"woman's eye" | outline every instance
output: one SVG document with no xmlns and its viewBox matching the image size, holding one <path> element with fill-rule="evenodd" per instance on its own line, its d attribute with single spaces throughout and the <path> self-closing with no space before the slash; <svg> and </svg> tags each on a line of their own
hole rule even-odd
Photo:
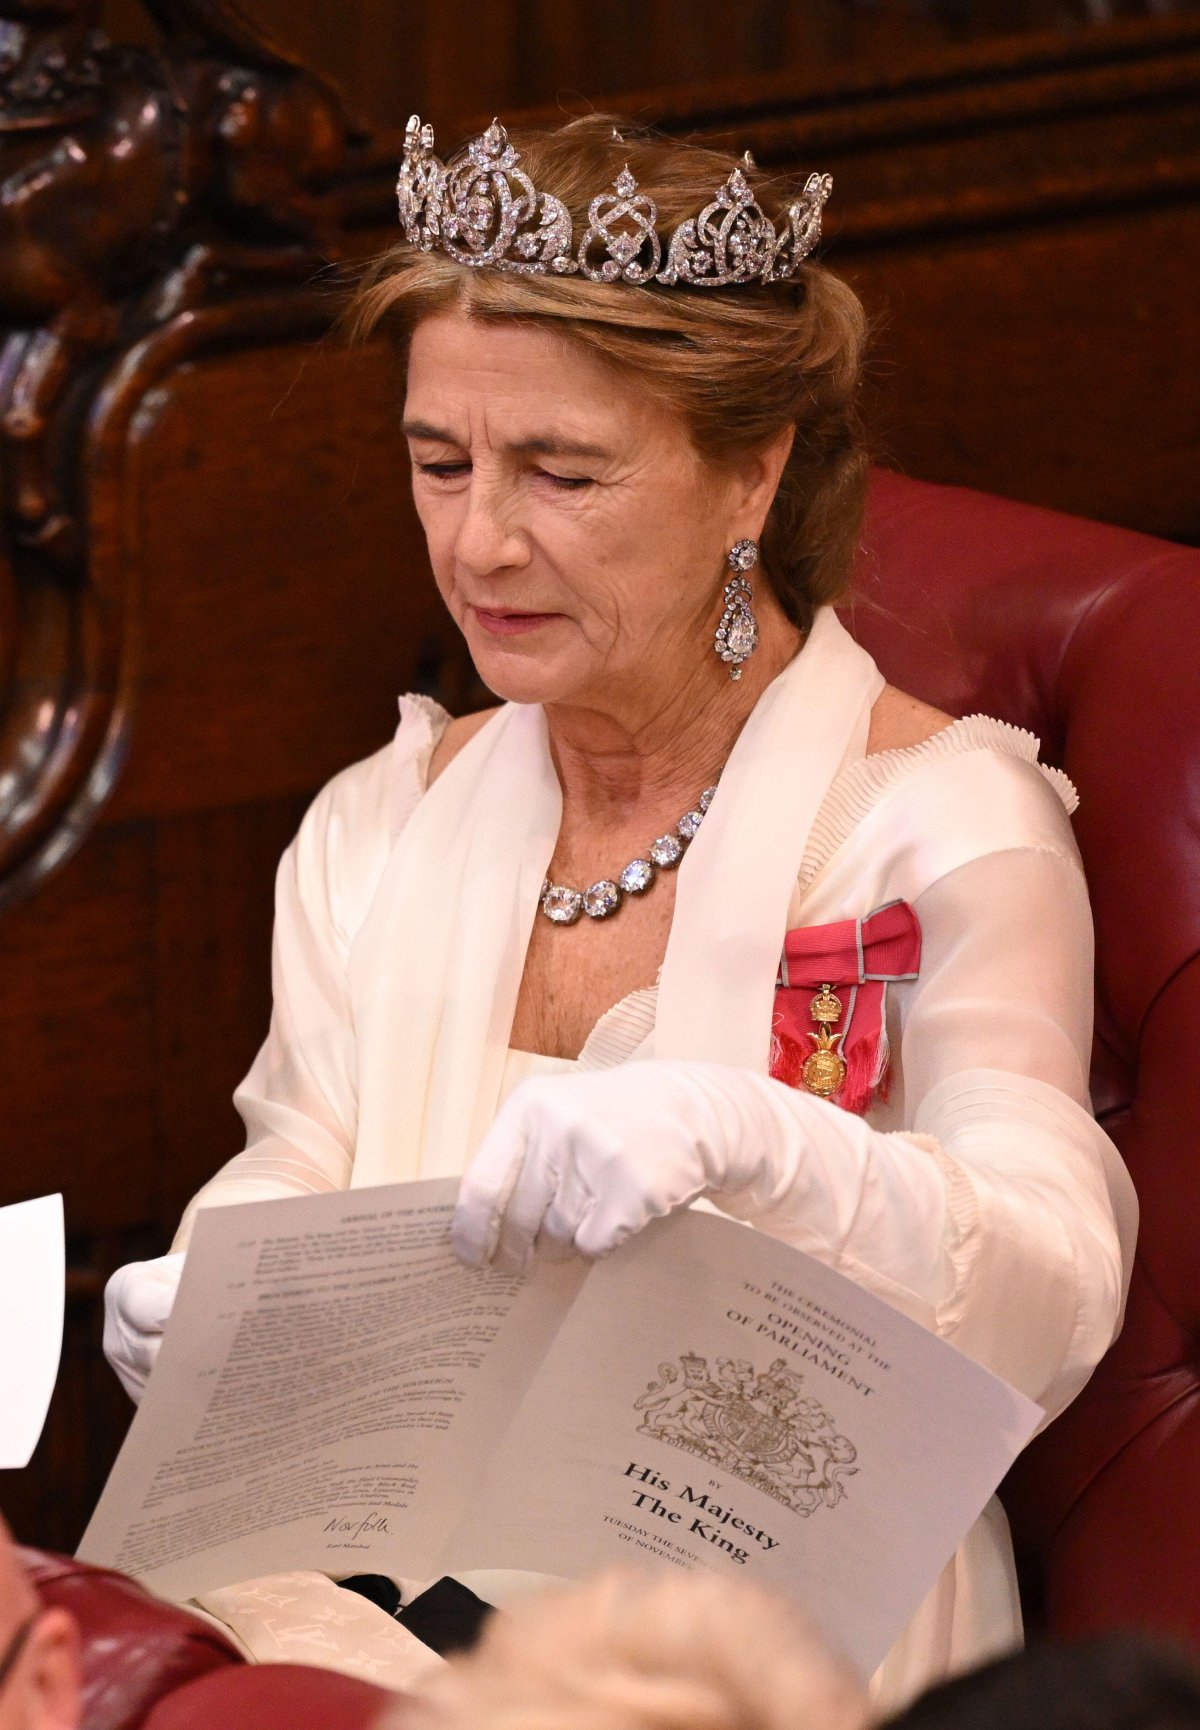
<svg viewBox="0 0 1200 1730">
<path fill-rule="evenodd" d="M 441 481 L 451 481 L 469 475 L 472 465 L 466 461 L 453 462 L 418 462 L 414 465 L 420 473 Z M 538 478 L 547 481 L 555 490 L 578 491 L 595 483 L 588 477 L 571 477 L 559 475 L 543 469 L 533 471 Z"/>
<path fill-rule="evenodd" d="M 538 470 L 539 475 L 556 487 L 565 490 L 580 490 L 593 484 L 591 477 L 571 477 L 561 476 L 545 470 Z"/>
<path fill-rule="evenodd" d="M 440 479 L 447 479 L 456 478 L 469 472 L 470 464 L 463 462 L 458 463 L 416 463 L 419 472 Z"/>
</svg>

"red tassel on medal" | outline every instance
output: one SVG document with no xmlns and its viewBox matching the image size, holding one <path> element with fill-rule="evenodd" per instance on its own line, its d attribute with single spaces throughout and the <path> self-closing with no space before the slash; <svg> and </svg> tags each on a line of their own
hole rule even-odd
<svg viewBox="0 0 1200 1730">
<path fill-rule="evenodd" d="M 786 1032 L 776 1031 L 772 1034 L 770 1076 L 796 1088 L 801 1085 L 803 1066 L 808 1053 Z"/>
<path fill-rule="evenodd" d="M 880 1066 L 877 1040 L 873 1043 L 865 1039 L 859 1039 L 850 1045 L 845 1058 L 846 1066 L 845 1078 L 836 1095 L 836 1103 L 849 1112 L 861 1115 L 865 1112 L 878 1085 L 877 1076 Z"/>
<path fill-rule="evenodd" d="M 909 903 L 896 900 L 859 919 L 788 931 L 776 984 L 770 1072 L 773 1077 L 833 1101 L 843 1109 L 862 1115 L 875 1097 L 888 1097 L 889 1051 L 886 1029 L 886 990 L 889 983 L 918 977 L 922 941 L 919 922 Z"/>
</svg>

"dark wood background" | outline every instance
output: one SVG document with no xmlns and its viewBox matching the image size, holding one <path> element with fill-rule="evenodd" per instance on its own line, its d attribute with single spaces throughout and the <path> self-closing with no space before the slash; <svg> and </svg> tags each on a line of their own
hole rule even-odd
<svg viewBox="0 0 1200 1730">
<path fill-rule="evenodd" d="M 128 1404 L 100 1358 L 100 1290 L 111 1267 L 165 1248 L 185 1198 L 240 1142 L 230 1096 L 266 1027 L 272 871 L 309 797 L 331 773 L 388 738 L 399 689 L 435 690 L 453 707 L 471 699 L 469 678 L 427 583 L 394 416 L 398 382 L 382 351 L 346 356 L 327 339 L 341 269 L 391 240 L 397 128 L 416 106 L 450 139 L 472 120 L 584 98 L 753 149 L 760 162 L 835 173 L 826 257 L 858 286 L 878 329 L 868 389 L 879 454 L 896 467 L 1184 539 L 1200 539 L 1195 262 L 1200 250 L 1200 14 L 1132 8 L 1088 24 L 1094 6 L 881 4 L 589 5 L 513 0 L 476 9 L 280 0 L 252 11 L 221 0 L 4 5 L 0 17 L 26 33 L 0 80 L 0 1203 L 62 1188 L 72 1246 L 66 1360 L 45 1437 L 28 1472 L 0 1475 L 0 1502 L 26 1540 L 72 1546 L 128 1419 Z"/>
<path fill-rule="evenodd" d="M 352 113 L 376 130 L 401 127 L 415 106 L 446 129 L 467 119 L 563 100 L 599 104 L 617 100 L 656 119 L 661 109 L 647 93 L 682 89 L 687 103 L 705 86 L 784 73 L 793 91 L 806 86 L 816 100 L 837 96 L 846 74 L 887 75 L 929 53 L 1053 32 L 1066 43 L 1107 24 L 1188 12 L 1191 0 L 742 0 L 735 6 L 724 0 L 492 0 L 486 5 L 412 5 L 403 0 L 243 0 L 240 9 L 293 47 L 301 61 L 336 81 Z M 102 0 L 100 18 L 118 39 L 152 41 L 155 33 L 139 0 Z"/>
</svg>

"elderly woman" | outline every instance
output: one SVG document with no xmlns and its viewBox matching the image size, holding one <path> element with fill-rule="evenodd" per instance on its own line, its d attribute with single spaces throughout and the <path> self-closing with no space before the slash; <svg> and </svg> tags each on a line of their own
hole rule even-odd
<svg viewBox="0 0 1200 1730">
<path fill-rule="evenodd" d="M 835 1265 L 1021 1388 L 1055 1415 L 1085 1382 L 1118 1326 L 1135 1212 L 1126 1176 L 1088 1109 L 1092 939 L 1085 885 L 1068 818 L 1075 794 L 1024 733 L 982 716 L 955 721 L 892 687 L 836 619 L 860 525 L 867 466 L 856 417 L 864 316 L 848 287 L 809 258 L 830 182 L 814 175 L 791 203 L 744 162 L 590 119 L 510 140 L 497 125 L 444 166 L 427 129 L 411 123 L 399 190 L 405 239 L 358 292 L 356 329 L 389 333 L 406 362 L 404 425 L 434 580 L 499 708 L 453 721 L 429 699 L 405 698 L 394 743 L 336 778 L 317 798 L 279 870 L 272 1027 L 237 1098 L 249 1143 L 191 1204 L 171 1257 L 121 1271 L 111 1286 L 108 1350 L 135 1396 L 151 1364 L 197 1207 L 461 1172 L 455 1242 L 465 1260 L 523 1266 L 532 1254 L 602 1256 L 648 1221 L 702 1199 Z M 886 1702 L 1015 1641 L 1020 1617 L 1004 1516 L 993 1503 L 943 1575 L 877 1679 Z"/>
</svg>

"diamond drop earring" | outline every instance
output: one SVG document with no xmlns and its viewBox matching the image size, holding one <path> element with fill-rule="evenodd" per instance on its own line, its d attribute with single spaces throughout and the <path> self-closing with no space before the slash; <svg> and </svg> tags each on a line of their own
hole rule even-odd
<svg viewBox="0 0 1200 1730">
<path fill-rule="evenodd" d="M 745 575 L 758 561 L 758 543 L 752 539 L 741 539 L 734 544 L 726 558 L 732 574 L 724 590 L 725 607 L 714 636 L 714 649 L 719 658 L 728 665 L 730 680 L 740 679 L 743 664 L 758 646 L 758 629 L 752 606 L 751 589 Z"/>
</svg>

